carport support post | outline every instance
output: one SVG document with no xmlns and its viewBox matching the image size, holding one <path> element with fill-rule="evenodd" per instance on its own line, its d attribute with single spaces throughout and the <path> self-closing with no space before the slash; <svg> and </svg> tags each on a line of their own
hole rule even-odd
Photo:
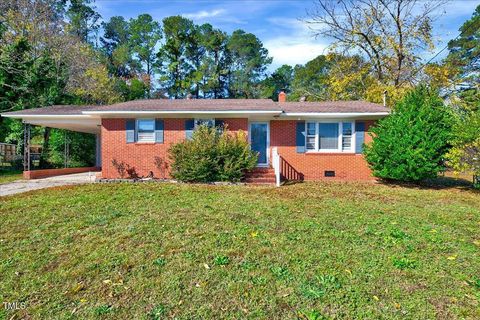
<svg viewBox="0 0 480 320">
<path fill-rule="evenodd" d="M 31 165 L 30 146 L 30 139 L 31 131 L 30 124 L 26 123 L 24 123 L 24 162 L 23 160 L 24 167 L 24 171 L 30 171 Z"/>
<path fill-rule="evenodd" d="M 101 167 L 101 138 L 100 134 L 96 134 L 95 136 L 96 144 L 96 148 L 95 152 L 96 158 L 95 166 L 97 167 Z"/>
</svg>

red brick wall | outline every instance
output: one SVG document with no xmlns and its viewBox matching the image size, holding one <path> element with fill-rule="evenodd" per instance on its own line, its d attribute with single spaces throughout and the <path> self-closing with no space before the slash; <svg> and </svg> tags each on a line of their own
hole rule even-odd
<svg viewBox="0 0 480 320">
<path fill-rule="evenodd" d="M 120 178 L 118 171 L 112 164 L 113 158 L 119 162 L 123 162 L 133 167 L 139 176 L 148 176 L 151 170 L 156 178 L 161 178 L 162 174 L 156 167 L 154 162 L 156 156 L 168 161 L 168 150 L 171 145 L 185 139 L 185 119 L 164 119 L 164 143 L 126 143 L 125 119 L 103 119 L 101 136 L 102 156 L 102 178 Z M 270 122 L 270 143 L 271 147 L 277 146 L 279 154 L 283 157 L 298 171 L 304 174 L 305 180 L 320 180 L 324 179 L 349 180 L 373 180 L 371 173 L 362 155 L 356 154 L 332 153 L 296 153 L 296 121 L 284 120 L 275 120 Z M 229 118 L 224 120 L 230 130 L 234 131 L 241 130 L 248 131 L 248 119 Z M 336 170 L 336 178 L 324 178 L 324 170 Z M 371 137 L 365 133 L 365 139 L 367 143 L 371 141 Z M 366 129 L 374 123 L 373 121 L 366 121 Z"/>
<path fill-rule="evenodd" d="M 270 130 L 271 138 L 270 143 L 271 147 L 278 146 L 278 153 L 293 167 L 299 172 L 303 173 L 305 180 L 374 180 L 366 162 L 362 154 L 328 153 L 296 153 L 296 121 L 284 120 L 270 121 Z M 331 170 L 336 171 L 336 176 L 328 178 L 324 177 L 324 171 Z M 375 121 L 365 121 L 366 131 Z M 365 132 L 365 142 L 371 142 L 371 137 Z"/>
<path fill-rule="evenodd" d="M 155 157 L 157 156 L 168 162 L 168 150 L 173 143 L 179 142 L 185 139 L 185 119 L 164 119 L 164 143 L 126 143 L 126 134 L 125 129 L 126 123 L 126 119 L 102 119 L 101 143 L 102 151 L 102 178 L 120 178 L 118 171 L 112 164 L 112 160 L 116 159 L 119 163 L 123 162 L 133 168 L 139 176 L 148 176 L 151 170 L 156 178 L 162 178 L 162 172 L 155 167 Z M 241 130 L 248 131 L 248 119 L 239 119 L 231 118 L 224 120 L 230 130 L 234 131 Z"/>
<path fill-rule="evenodd" d="M 51 177 L 55 176 L 72 174 L 88 172 L 97 172 L 100 168 L 92 167 L 80 167 L 78 168 L 69 168 L 49 169 L 33 170 L 27 171 L 23 171 L 23 178 L 27 180 L 33 179 L 37 179 Z"/>
</svg>

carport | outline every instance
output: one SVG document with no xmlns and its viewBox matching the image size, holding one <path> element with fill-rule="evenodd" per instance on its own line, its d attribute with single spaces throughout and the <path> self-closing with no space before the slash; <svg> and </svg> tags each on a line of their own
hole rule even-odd
<svg viewBox="0 0 480 320">
<path fill-rule="evenodd" d="M 101 131 L 101 120 L 81 113 L 88 110 L 93 106 L 73 106 L 59 105 L 36 109 L 29 109 L 1 114 L 0 116 L 17 119 L 21 119 L 24 126 L 24 138 L 23 136 L 24 148 L 23 162 L 24 168 L 24 179 L 33 179 L 84 172 L 99 171 L 101 167 L 101 141 L 100 137 Z M 96 144 L 95 153 L 95 167 L 73 168 L 68 168 L 66 162 L 65 168 L 57 169 L 48 169 L 32 170 L 31 140 L 31 130 L 32 126 L 38 126 L 62 129 L 71 131 L 91 134 L 95 135 Z M 66 143 L 65 150 L 65 157 L 68 157 L 68 146 Z"/>
</svg>

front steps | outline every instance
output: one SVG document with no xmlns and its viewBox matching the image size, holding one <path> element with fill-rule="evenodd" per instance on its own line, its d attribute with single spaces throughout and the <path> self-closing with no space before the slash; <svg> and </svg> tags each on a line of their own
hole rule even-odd
<svg viewBox="0 0 480 320">
<path fill-rule="evenodd" d="M 275 184 L 276 180 L 275 179 L 275 173 L 273 168 L 254 168 L 254 169 L 246 173 L 244 180 L 244 182 L 245 182 L 249 184 Z"/>
</svg>

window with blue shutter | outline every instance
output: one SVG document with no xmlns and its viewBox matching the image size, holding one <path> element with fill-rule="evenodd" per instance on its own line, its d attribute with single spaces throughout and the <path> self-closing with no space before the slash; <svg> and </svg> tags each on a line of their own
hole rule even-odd
<svg viewBox="0 0 480 320">
<path fill-rule="evenodd" d="M 155 119 L 155 142 L 158 143 L 163 143 L 164 141 L 164 120 L 162 119 Z"/>
<path fill-rule="evenodd" d="M 135 120 L 131 119 L 127 119 L 129 120 L 126 120 L 126 142 L 129 143 L 134 143 L 135 141 Z"/>
<path fill-rule="evenodd" d="M 186 139 L 191 139 L 193 134 L 195 123 L 194 119 L 189 119 L 185 120 L 185 129 Z"/>
<path fill-rule="evenodd" d="M 306 137 L 305 126 L 305 122 L 303 121 L 296 123 L 296 147 L 297 153 L 305 153 L 305 145 Z"/>
<path fill-rule="evenodd" d="M 365 132 L 365 123 L 363 122 L 356 122 L 355 125 L 356 134 L 355 135 L 355 153 L 360 154 L 363 152 L 363 148 Z"/>
</svg>

